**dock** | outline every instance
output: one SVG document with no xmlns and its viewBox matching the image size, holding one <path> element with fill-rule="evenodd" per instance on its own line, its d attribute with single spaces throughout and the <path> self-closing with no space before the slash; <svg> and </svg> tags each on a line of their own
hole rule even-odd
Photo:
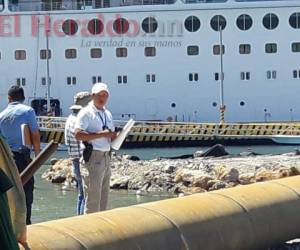
<svg viewBox="0 0 300 250">
<path fill-rule="evenodd" d="M 170 122 L 137 121 L 125 141 L 123 146 L 124 148 L 147 147 L 167 147 L 178 146 L 182 147 L 197 146 L 210 146 L 219 143 L 225 145 L 300 145 L 300 122 L 239 123 L 192 123 Z M 43 142 L 48 142 L 52 140 L 59 143 L 64 143 L 64 126 L 67 118 L 63 117 L 37 117 L 40 128 Z M 115 121 L 116 127 L 123 127 L 126 121 Z"/>
</svg>

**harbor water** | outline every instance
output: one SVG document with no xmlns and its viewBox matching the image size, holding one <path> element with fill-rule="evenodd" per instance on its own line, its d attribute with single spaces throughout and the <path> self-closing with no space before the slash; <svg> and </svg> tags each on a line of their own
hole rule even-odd
<svg viewBox="0 0 300 250">
<path fill-rule="evenodd" d="M 67 189 L 63 189 L 61 185 L 53 184 L 41 178 L 42 173 L 50 166 L 45 164 L 37 173 L 35 176 L 35 192 L 32 216 L 33 223 L 68 217 L 76 215 L 76 208 L 77 192 L 73 188 Z M 110 194 L 108 208 L 110 209 L 132 205 L 147 202 L 155 201 L 173 197 L 168 194 L 150 194 L 141 196 L 136 195 L 134 191 L 127 191 L 123 190 L 119 191 L 112 190 Z M 126 154 L 138 156 L 141 159 L 147 160 L 162 157 L 171 157 L 189 154 L 193 154 L 195 151 L 208 149 L 206 148 L 152 148 L 146 149 L 141 149 L 120 150 L 117 154 Z M 259 146 L 245 147 L 234 146 L 225 148 L 230 154 L 236 154 L 247 151 L 250 151 L 261 154 L 278 154 L 290 152 L 295 150 L 296 146 Z M 67 157 L 67 151 L 59 151 L 51 158 L 55 158 L 59 159 Z"/>
</svg>

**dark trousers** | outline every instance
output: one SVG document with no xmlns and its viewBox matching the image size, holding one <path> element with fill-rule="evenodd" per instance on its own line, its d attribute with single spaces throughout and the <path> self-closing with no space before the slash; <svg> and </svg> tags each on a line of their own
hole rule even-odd
<svg viewBox="0 0 300 250">
<path fill-rule="evenodd" d="M 33 199 L 34 182 L 34 178 L 33 177 L 23 186 L 24 190 L 26 199 L 26 206 L 27 210 L 26 219 L 26 223 L 27 225 L 31 224 L 31 214 Z M 26 167 L 27 167 L 31 160 L 30 157 L 30 152 L 22 153 L 17 152 L 13 152 L 13 156 L 14 160 L 20 174 Z"/>
</svg>

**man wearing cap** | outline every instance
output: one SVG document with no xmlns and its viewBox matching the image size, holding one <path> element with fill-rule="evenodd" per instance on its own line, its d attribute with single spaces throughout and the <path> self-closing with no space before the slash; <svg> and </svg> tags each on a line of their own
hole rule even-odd
<svg viewBox="0 0 300 250">
<path fill-rule="evenodd" d="M 107 206 L 111 172 L 110 165 L 110 149 L 111 140 L 115 139 L 116 135 L 114 131 L 114 126 L 111 113 L 105 108 L 109 95 L 109 91 L 107 85 L 103 83 L 95 83 L 92 89 L 92 100 L 89 105 L 81 110 L 78 115 L 75 127 L 75 135 L 76 139 L 90 144 L 92 148 L 91 155 L 83 161 L 88 173 L 87 176 L 84 176 L 84 191 L 86 200 L 85 203 L 85 213 L 90 213 L 105 210 Z"/>
<path fill-rule="evenodd" d="M 9 103 L 5 110 L 0 113 L 0 132 L 6 140 L 12 151 L 14 160 L 17 166 L 20 173 L 27 167 L 31 160 L 30 157 L 30 149 L 23 145 L 22 141 L 22 137 L 21 124 L 27 124 L 30 130 L 31 139 L 36 157 L 40 151 L 40 139 L 39 128 L 37 123 L 36 116 L 34 110 L 30 107 L 23 104 L 25 97 L 23 88 L 16 85 L 10 88 L 8 92 L 8 101 Z M 34 178 L 32 177 L 24 186 L 25 195 L 26 199 L 26 206 L 27 210 L 26 221 L 27 224 L 31 224 L 31 209 L 33 201 Z"/>
<path fill-rule="evenodd" d="M 78 190 L 77 213 L 77 215 L 82 215 L 84 212 L 84 203 L 85 205 L 83 186 L 82 179 L 80 171 L 80 159 L 82 152 L 80 145 L 80 141 L 76 140 L 75 135 L 75 126 L 78 112 L 91 100 L 89 92 L 80 92 L 74 96 L 74 104 L 70 108 L 72 111 L 67 120 L 65 126 L 65 143 L 68 148 L 68 154 L 72 160 L 73 170 Z"/>
</svg>

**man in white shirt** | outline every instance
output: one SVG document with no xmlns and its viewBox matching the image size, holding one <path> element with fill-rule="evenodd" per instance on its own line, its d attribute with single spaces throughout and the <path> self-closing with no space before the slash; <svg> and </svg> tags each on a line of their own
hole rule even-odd
<svg viewBox="0 0 300 250">
<path fill-rule="evenodd" d="M 111 113 L 105 107 L 109 97 L 109 91 L 107 85 L 103 83 L 95 83 L 92 89 L 92 99 L 91 103 L 80 111 L 77 117 L 77 121 L 75 127 L 75 138 L 80 141 L 87 142 L 92 145 L 92 150 L 90 155 L 84 160 L 84 164 L 88 172 L 88 176 L 84 176 L 84 191 L 86 199 L 85 206 L 85 213 L 91 213 L 105 210 L 107 206 L 108 197 L 110 186 L 110 178 L 111 174 L 110 163 L 110 150 L 111 140 L 116 139 L 116 132 L 114 132 L 114 126 Z"/>
</svg>

